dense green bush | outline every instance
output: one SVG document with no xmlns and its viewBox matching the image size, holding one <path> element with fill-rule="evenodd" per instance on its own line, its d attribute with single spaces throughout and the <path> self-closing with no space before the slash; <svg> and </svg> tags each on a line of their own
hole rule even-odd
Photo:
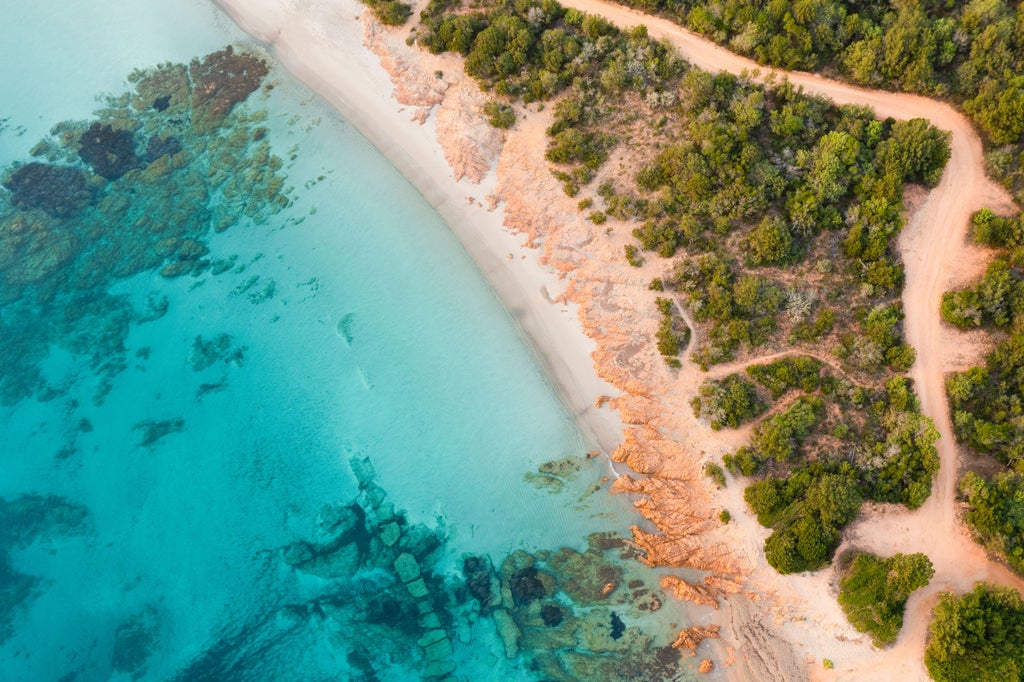
<svg viewBox="0 0 1024 682">
<path fill-rule="evenodd" d="M 492 100 L 484 104 L 483 112 L 488 118 L 490 125 L 496 128 L 503 129 L 509 129 L 515 124 L 516 118 L 515 112 L 509 104 Z"/>
<path fill-rule="evenodd" d="M 954 431 L 959 439 L 981 452 L 992 454 L 1002 462 L 1024 473 L 1024 334 L 1015 334 L 997 345 L 994 351 L 987 356 L 984 367 L 975 367 L 963 372 L 952 374 L 946 382 L 953 419 Z"/>
<path fill-rule="evenodd" d="M 1024 574 L 1024 474 L 1010 471 L 998 474 L 989 482 L 971 471 L 960 481 L 960 491 L 966 499 L 969 506 L 964 518 L 980 543 L 988 550 L 1002 557 L 1018 572 Z"/>
<path fill-rule="evenodd" d="M 887 559 L 883 559 L 868 553 L 857 553 L 841 577 L 838 601 L 851 624 L 859 631 L 869 634 L 875 646 L 883 647 L 895 642 L 902 626 L 906 600 L 912 592 L 927 585 L 935 573 L 932 564 L 925 554 L 897 554 Z"/>
<path fill-rule="evenodd" d="M 387 25 L 395 26 L 399 26 L 405 23 L 412 11 L 411 5 L 397 0 L 361 0 L 371 9 L 378 20 Z"/>
<path fill-rule="evenodd" d="M 960 290 L 944 293 L 941 305 L 941 314 L 945 320 L 962 328 L 989 326 L 1004 327 L 1008 326 L 1018 311 L 1024 311 L 1024 277 L 1005 260 L 1000 258 L 992 262 L 981 279 L 972 286 Z"/>
<path fill-rule="evenodd" d="M 681 364 L 677 357 L 689 342 L 691 331 L 679 314 L 672 300 L 658 297 L 656 303 L 662 318 L 656 335 L 658 349 L 669 365 L 678 368 Z"/>
<path fill-rule="evenodd" d="M 840 466 L 831 471 L 817 463 L 796 469 L 786 480 L 767 478 L 748 487 L 745 492 L 745 499 L 757 516 L 760 524 L 775 529 L 765 542 L 765 555 L 769 563 L 781 573 L 792 573 L 819 569 L 827 565 L 841 537 L 840 529 L 857 515 L 862 501 L 854 471 L 848 466 Z"/>
<path fill-rule="evenodd" d="M 925 663 L 932 678 L 938 682 L 1021 682 L 1024 678 L 1024 602 L 1014 589 L 980 583 L 969 593 L 960 597 L 947 593 L 941 594 L 934 612 L 934 619 L 930 627 L 928 643 L 925 653 Z"/>
<path fill-rule="evenodd" d="M 722 379 L 704 381 L 698 389 L 698 395 L 693 398 L 692 403 L 695 416 L 707 418 L 713 430 L 718 430 L 725 426 L 736 429 L 743 423 L 763 414 L 768 405 L 758 396 L 755 385 L 737 374 L 730 374 Z"/>
<path fill-rule="evenodd" d="M 797 455 L 803 442 L 822 418 L 824 409 L 824 401 L 816 396 L 802 396 L 784 411 L 765 420 L 755 427 L 751 439 L 751 446 L 766 458 L 771 458 L 779 462 L 790 462 Z"/>
<path fill-rule="evenodd" d="M 773 399 L 777 399 L 790 390 L 798 389 L 807 393 L 816 391 L 820 386 L 822 363 L 818 360 L 809 356 L 800 355 L 783 358 L 767 364 L 751 365 L 746 370 L 749 376 L 769 391 Z"/>
</svg>

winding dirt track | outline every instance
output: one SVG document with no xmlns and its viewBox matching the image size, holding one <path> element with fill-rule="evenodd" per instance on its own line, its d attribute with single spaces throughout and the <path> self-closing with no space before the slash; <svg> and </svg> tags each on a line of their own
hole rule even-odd
<svg viewBox="0 0 1024 682">
<path fill-rule="evenodd" d="M 942 344 L 942 323 L 938 312 L 942 294 L 956 277 L 959 257 L 966 242 L 970 215 L 985 205 L 1001 211 L 1014 208 L 1008 192 L 986 176 L 982 144 L 968 120 L 951 106 L 919 96 L 863 89 L 804 72 L 786 72 L 760 66 L 666 20 L 598 0 L 560 0 L 564 5 L 604 17 L 620 26 L 645 25 L 651 38 L 668 40 L 690 63 L 712 72 L 746 73 L 761 81 L 784 76 L 808 93 L 827 97 L 839 104 L 870 105 L 879 117 L 926 118 L 939 128 L 952 132 L 952 154 L 939 184 L 909 222 L 899 239 L 906 270 L 904 298 L 906 339 L 917 351 L 917 360 L 910 372 L 924 411 L 934 422 L 941 436 L 937 445 L 942 463 L 931 498 L 916 512 L 886 510 L 869 512 L 849 531 L 850 543 L 882 554 L 921 551 L 931 556 L 937 570 L 934 582 L 911 601 L 907 622 L 898 648 L 923 646 L 928 613 L 938 590 L 966 591 L 977 579 L 1013 586 L 1024 593 L 1024 580 L 989 559 L 964 533 L 956 514 L 957 453 L 944 387 L 947 351 Z"/>
</svg>

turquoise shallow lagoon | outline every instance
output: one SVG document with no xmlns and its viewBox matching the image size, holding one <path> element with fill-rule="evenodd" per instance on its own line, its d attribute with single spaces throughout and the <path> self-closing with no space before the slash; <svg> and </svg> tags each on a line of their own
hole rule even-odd
<svg viewBox="0 0 1024 682">
<path fill-rule="evenodd" d="M 664 644 L 682 614 L 660 609 L 653 574 L 641 569 L 619 538 L 635 520 L 625 499 L 608 496 L 598 479 L 608 474 L 558 400 L 511 318 L 440 218 L 399 174 L 349 125 L 276 67 L 209 3 L 199 1 L 44 1 L 6 6 L 5 21 L 18 27 L 0 47 L 5 108 L 0 114 L 0 335 L 0 680 L 180 679 L 184 680 L 653 679 L 673 677 L 678 655 Z M 270 65 L 269 75 L 252 73 L 260 58 Z"/>
</svg>

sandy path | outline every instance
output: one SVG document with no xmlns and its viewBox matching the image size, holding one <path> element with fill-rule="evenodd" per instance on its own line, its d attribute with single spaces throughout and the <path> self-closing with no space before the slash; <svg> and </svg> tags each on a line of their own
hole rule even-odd
<svg viewBox="0 0 1024 682">
<path fill-rule="evenodd" d="M 917 349 L 917 360 L 910 372 L 925 414 L 933 420 L 941 436 L 937 446 L 942 464 L 930 498 L 922 508 L 912 513 L 896 509 L 868 510 L 850 532 L 847 544 L 884 554 L 919 551 L 929 554 L 936 566 L 936 579 L 912 601 L 900 643 L 884 656 L 875 672 L 886 670 L 904 675 L 919 667 L 891 663 L 910 654 L 918 656 L 924 642 L 927 620 L 936 592 L 943 589 L 966 590 L 977 580 L 987 580 L 1024 590 L 1024 580 L 987 559 L 983 551 L 964 534 L 956 514 L 957 453 L 944 386 L 947 365 L 942 322 L 938 312 L 942 294 L 958 279 L 959 256 L 966 244 L 970 214 L 985 206 L 1010 211 L 1013 203 L 1005 190 L 986 176 L 982 143 L 966 118 L 949 105 L 914 95 L 867 90 L 802 72 L 788 73 L 760 66 L 670 22 L 599 0 L 561 0 L 564 5 L 602 16 L 623 27 L 644 24 L 652 38 L 668 40 L 690 63 L 711 72 L 756 73 L 759 80 L 785 75 L 807 93 L 825 96 L 840 104 L 868 105 L 881 117 L 929 119 L 936 126 L 952 133 L 952 154 L 940 182 L 911 219 L 898 240 L 907 275 L 904 297 L 906 340 Z"/>
</svg>

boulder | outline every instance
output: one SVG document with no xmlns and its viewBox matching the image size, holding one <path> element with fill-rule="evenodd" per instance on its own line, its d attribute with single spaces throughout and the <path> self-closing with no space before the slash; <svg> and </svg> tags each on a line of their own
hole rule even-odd
<svg viewBox="0 0 1024 682">
<path fill-rule="evenodd" d="M 495 624 L 498 634 L 502 641 L 505 649 L 506 658 L 512 659 L 518 656 L 520 631 L 510 614 L 505 609 L 497 609 L 491 614 Z"/>
<path fill-rule="evenodd" d="M 400 580 L 404 583 L 409 583 L 420 577 L 421 573 L 420 567 L 414 556 L 408 553 L 402 553 L 394 560 L 394 568 Z"/>
</svg>

